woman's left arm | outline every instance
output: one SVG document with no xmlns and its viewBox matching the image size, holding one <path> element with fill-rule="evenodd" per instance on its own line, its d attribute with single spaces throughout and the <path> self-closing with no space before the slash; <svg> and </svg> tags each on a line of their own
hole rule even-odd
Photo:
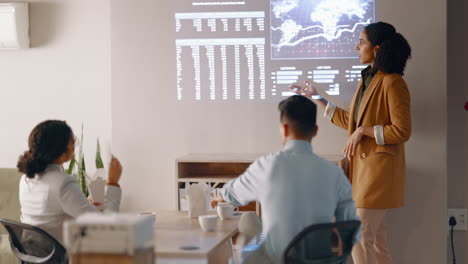
<svg viewBox="0 0 468 264">
<path fill-rule="evenodd" d="M 392 124 L 386 125 L 366 126 L 360 127 L 351 135 L 345 148 L 343 151 L 346 156 L 353 156 L 357 147 L 364 135 L 376 139 L 377 145 L 394 144 L 398 144 L 403 143 L 409 140 L 411 133 L 410 93 L 404 80 L 400 77 L 384 81 L 383 85 L 386 92 L 391 123 Z"/>
<path fill-rule="evenodd" d="M 388 125 L 374 126 L 374 133 L 376 137 L 376 140 L 379 145 L 392 144 L 400 144 L 408 141 L 411 135 L 411 123 L 410 100 L 410 96 L 408 88 L 402 77 L 390 79 L 387 84 L 384 81 L 384 89 L 386 89 L 390 120 L 391 124 Z"/>
<path fill-rule="evenodd" d="M 99 210 L 92 204 L 88 200 L 84 195 L 79 186 L 76 180 L 69 175 L 63 175 L 63 182 L 61 182 L 59 186 L 58 199 L 65 213 L 75 218 L 80 215 L 86 212 L 98 212 Z"/>
<path fill-rule="evenodd" d="M 99 212 L 99 210 L 85 197 L 78 184 L 76 180 L 69 175 L 64 175 L 64 179 L 59 188 L 58 199 L 65 213 L 75 218 L 80 215 L 87 212 Z M 121 196 L 121 189 L 118 187 L 110 185 L 107 185 L 105 191 L 105 199 L 104 203 L 105 211 L 119 211 Z"/>
<path fill-rule="evenodd" d="M 383 84 L 386 91 L 391 124 L 387 125 L 377 125 L 373 127 L 360 127 L 359 129 L 361 134 L 377 139 L 377 144 L 381 145 L 390 144 L 398 144 L 403 143 L 409 140 L 411 132 L 410 95 L 406 83 L 402 78 L 395 78 Z"/>
</svg>

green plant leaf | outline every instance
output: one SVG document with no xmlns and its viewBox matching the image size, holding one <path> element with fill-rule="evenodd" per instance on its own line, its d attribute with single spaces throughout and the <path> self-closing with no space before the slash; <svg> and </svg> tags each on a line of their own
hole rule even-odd
<svg viewBox="0 0 468 264">
<path fill-rule="evenodd" d="M 85 168 L 86 170 L 84 156 L 83 154 L 78 164 L 78 183 L 80 187 L 80 188 L 86 197 L 90 196 L 89 195 L 89 193 L 86 182 Z"/>
<path fill-rule="evenodd" d="M 95 164 L 96 162 L 96 167 L 97 169 L 104 168 L 104 165 L 101 157 L 101 153 L 99 139 L 97 139 L 97 144 L 96 157 Z"/>
<path fill-rule="evenodd" d="M 83 139 L 84 129 L 83 130 L 84 125 L 82 124 L 81 138 L 79 151 L 78 166 L 78 178 L 77 180 L 80 187 L 80 188 L 86 197 L 88 197 L 89 193 L 86 182 L 86 178 L 85 173 L 86 169 L 84 156 L 83 149 L 83 143 L 84 143 Z"/>
<path fill-rule="evenodd" d="M 69 164 L 67 171 L 67 174 L 72 175 L 73 173 L 74 168 L 76 164 L 76 160 L 74 159 L 72 159 Z"/>
</svg>

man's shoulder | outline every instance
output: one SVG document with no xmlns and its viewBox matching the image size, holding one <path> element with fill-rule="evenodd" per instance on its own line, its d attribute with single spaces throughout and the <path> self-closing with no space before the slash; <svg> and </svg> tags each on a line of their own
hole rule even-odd
<svg viewBox="0 0 468 264">
<path fill-rule="evenodd" d="M 314 153 L 302 154 L 298 157 L 297 155 L 292 155 L 289 153 L 282 151 L 275 152 L 269 153 L 260 157 L 255 161 L 260 165 L 264 165 L 268 164 L 273 165 L 278 163 L 282 163 L 291 161 L 300 162 L 304 164 L 304 166 L 309 166 L 314 168 L 314 170 L 326 170 L 330 172 L 335 174 L 339 174 L 343 170 L 335 164 L 329 160 L 322 157 Z"/>
<path fill-rule="evenodd" d="M 333 161 L 332 162 L 333 158 L 328 158 L 328 159 L 319 155 L 315 154 L 313 154 L 317 157 L 318 163 L 319 161 L 322 166 L 325 166 L 336 169 L 340 169 L 339 168 Z"/>
<path fill-rule="evenodd" d="M 325 170 L 329 172 L 335 174 L 339 174 L 343 170 L 334 163 L 328 159 L 316 154 L 313 154 L 313 156 L 311 159 L 310 164 L 315 168 Z"/>
<path fill-rule="evenodd" d="M 269 163 L 274 162 L 274 161 L 282 158 L 282 152 L 280 151 L 275 151 L 277 152 L 272 152 L 261 156 L 257 158 L 255 162 L 263 164 L 264 163 Z"/>
</svg>

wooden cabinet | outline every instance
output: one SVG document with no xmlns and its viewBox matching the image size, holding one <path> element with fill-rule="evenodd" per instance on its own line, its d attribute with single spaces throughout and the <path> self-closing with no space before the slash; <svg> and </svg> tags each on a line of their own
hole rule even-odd
<svg viewBox="0 0 468 264">
<path fill-rule="evenodd" d="M 176 159 L 176 196 L 177 210 L 181 210 L 180 197 L 179 190 L 189 183 L 205 182 L 212 185 L 219 183 L 218 188 L 221 188 L 223 184 L 236 177 L 242 174 L 256 158 L 260 157 L 263 154 L 191 154 Z M 258 211 L 259 207 L 255 202 L 240 208 L 241 211 Z"/>
<path fill-rule="evenodd" d="M 264 154 L 191 154 L 176 159 L 176 205 L 177 210 L 180 210 L 180 198 L 179 189 L 184 188 L 187 183 L 191 183 L 204 182 L 212 184 L 219 183 L 221 188 L 223 184 L 240 175 L 259 157 Z M 321 156 L 333 162 L 345 170 L 346 164 L 342 156 L 336 155 L 323 155 Z M 244 207 L 241 207 L 241 210 L 248 211 L 255 211 L 259 214 L 259 203 L 252 203 Z"/>
</svg>

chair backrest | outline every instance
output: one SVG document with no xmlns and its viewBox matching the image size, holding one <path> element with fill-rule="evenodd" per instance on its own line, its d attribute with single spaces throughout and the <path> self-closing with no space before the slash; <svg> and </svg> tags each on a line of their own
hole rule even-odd
<svg viewBox="0 0 468 264">
<path fill-rule="evenodd" d="M 295 236 L 286 249 L 283 255 L 283 263 L 288 264 L 344 264 L 351 251 L 356 234 L 360 225 L 360 221 L 354 220 L 349 221 L 321 224 L 316 224 L 308 227 Z"/>
<path fill-rule="evenodd" d="M 9 234 L 10 238 L 10 245 L 14 255 L 24 263 L 33 263 L 38 264 L 43 263 L 52 264 L 59 264 L 68 263 L 68 257 L 66 249 L 54 238 L 40 228 L 6 219 L 0 219 L 0 224 L 3 225 Z"/>
</svg>

